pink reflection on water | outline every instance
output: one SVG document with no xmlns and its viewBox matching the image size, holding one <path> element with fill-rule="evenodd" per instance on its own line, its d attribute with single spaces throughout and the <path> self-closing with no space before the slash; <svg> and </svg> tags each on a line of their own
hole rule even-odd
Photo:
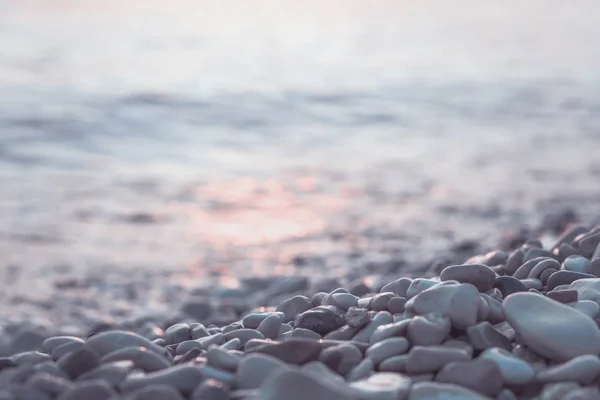
<svg viewBox="0 0 600 400">
<path fill-rule="evenodd" d="M 314 176 L 303 176 L 286 184 L 280 181 L 272 180 L 260 181 L 251 177 L 242 177 L 228 181 L 211 184 L 197 188 L 193 196 L 198 200 L 198 204 L 171 204 L 171 212 L 177 215 L 186 226 L 186 234 L 190 239 L 210 244 L 219 250 L 231 246 L 247 246 L 274 243 L 303 238 L 322 233 L 326 229 L 328 216 L 344 207 L 347 199 L 334 193 L 316 192 L 317 180 Z"/>
</svg>

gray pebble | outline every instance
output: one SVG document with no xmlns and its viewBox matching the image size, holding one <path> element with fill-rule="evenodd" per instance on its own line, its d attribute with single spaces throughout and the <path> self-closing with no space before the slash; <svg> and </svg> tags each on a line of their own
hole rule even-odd
<svg viewBox="0 0 600 400">
<path fill-rule="evenodd" d="M 242 346 L 247 342 L 252 339 L 264 339 L 263 334 L 256 330 L 252 329 L 241 329 L 233 331 L 223 334 L 223 340 L 228 341 L 235 338 L 240 339 Z"/>
<path fill-rule="evenodd" d="M 357 381 L 350 384 L 353 393 L 358 400 L 393 400 L 404 399 L 408 394 L 412 383 L 410 379 L 404 375 L 387 372 L 378 372 L 365 379 Z"/>
<path fill-rule="evenodd" d="M 378 327 L 389 324 L 393 322 L 393 316 L 387 311 L 379 311 L 367 325 L 354 336 L 353 340 L 358 342 L 369 343 L 371 342 L 371 338 Z"/>
<path fill-rule="evenodd" d="M 242 348 L 242 343 L 240 339 L 238 338 L 234 338 L 219 346 L 222 350 L 238 350 Z"/>
<path fill-rule="evenodd" d="M 198 321 L 203 321 L 210 317 L 212 313 L 213 309 L 211 303 L 205 299 L 201 298 L 190 298 L 183 303 L 181 308 L 181 312 L 188 315 L 194 319 Z"/>
<path fill-rule="evenodd" d="M 266 380 L 261 387 L 256 400 L 279 400 L 283 399 L 290 400 L 304 400 L 308 399 L 315 400 L 329 400 L 333 399 L 340 400 L 356 400 L 342 386 L 323 380 L 318 379 L 304 372 L 293 370 L 288 370 L 273 375 Z"/>
<path fill-rule="evenodd" d="M 322 344 L 312 339 L 298 338 L 291 338 L 280 343 L 274 342 L 268 342 L 255 346 L 250 349 L 246 348 L 246 352 L 256 352 L 273 356 L 289 364 L 303 365 L 308 362 L 317 360 L 322 348 Z"/>
<path fill-rule="evenodd" d="M 453 384 L 434 382 L 420 382 L 413 385 L 409 395 L 408 400 L 448 400 L 452 399 L 469 400 L 490 400 L 490 398 L 461 386 Z"/>
<path fill-rule="evenodd" d="M 315 307 L 322 305 L 322 301 L 325 296 L 327 296 L 327 293 L 323 292 L 319 292 L 312 296 L 311 300 L 311 304 Z"/>
<path fill-rule="evenodd" d="M 199 323 L 198 323 L 190 325 L 190 329 L 191 339 L 194 340 L 202 338 L 210 335 L 204 325 Z"/>
<path fill-rule="evenodd" d="M 496 330 L 489 322 L 485 321 L 472 326 L 468 327 L 466 331 L 469 341 L 476 350 L 483 350 L 495 347 L 511 351 L 512 347 L 510 340 L 505 336 Z"/>
<path fill-rule="evenodd" d="M 112 331 L 107 331 L 91 336 L 86 342 L 89 347 L 92 351 L 100 356 L 102 356 L 124 347 L 136 346 L 145 347 L 160 354 L 165 354 L 165 349 L 153 343 L 147 339 L 133 332 L 125 331 L 116 330 Z"/>
<path fill-rule="evenodd" d="M 261 322 L 257 328 L 257 331 L 261 333 L 264 337 L 269 339 L 273 339 L 278 336 L 281 326 L 281 320 L 279 316 L 274 314 L 268 316 Z"/>
<path fill-rule="evenodd" d="M 190 331 L 190 327 L 186 324 L 180 323 L 171 326 L 164 331 L 164 336 L 165 340 L 168 345 L 173 344 L 177 344 L 187 340 L 191 339 Z"/>
<path fill-rule="evenodd" d="M 153 384 L 135 391 L 129 395 L 130 400 L 185 400 L 183 396 L 175 389 L 171 386 L 162 384 Z"/>
<path fill-rule="evenodd" d="M 227 387 L 221 382 L 211 379 L 207 379 L 202 382 L 193 392 L 190 397 L 190 400 L 229 400 L 230 396 Z"/>
<path fill-rule="evenodd" d="M 65 355 L 76 350 L 86 347 L 85 342 L 76 342 L 75 341 L 71 342 L 65 343 L 54 348 L 51 354 L 52 360 L 57 360 L 61 358 Z"/>
<path fill-rule="evenodd" d="M 406 293 L 405 298 L 410 299 L 425 290 L 431 287 L 440 283 L 440 281 L 431 279 L 417 278 L 412 281 Z"/>
<path fill-rule="evenodd" d="M 540 394 L 540 400 L 563 400 L 568 393 L 572 391 L 580 388 L 580 386 L 573 382 L 561 382 L 559 383 L 553 383 L 544 385 Z"/>
<path fill-rule="evenodd" d="M 336 307 L 330 306 L 319 306 L 299 314 L 294 321 L 294 327 L 309 329 L 322 335 L 325 335 L 343 326 L 345 323 L 344 317 Z"/>
<path fill-rule="evenodd" d="M 309 310 L 313 308 L 313 306 L 310 299 L 304 296 L 294 296 L 284 301 L 277 307 L 276 311 L 281 312 L 285 315 L 282 322 L 288 322 L 293 320 L 297 315 Z"/>
<path fill-rule="evenodd" d="M 185 364 L 174 366 L 170 368 L 146 374 L 130 374 L 119 384 L 119 388 L 123 391 L 132 391 L 154 384 L 161 384 L 170 385 L 185 394 L 191 392 L 204 377 L 202 369 L 190 365 Z"/>
<path fill-rule="evenodd" d="M 369 343 L 373 344 L 388 338 L 398 336 L 404 336 L 406 333 L 409 325 L 411 321 L 410 319 L 406 319 L 400 321 L 382 325 L 377 326 L 377 327 L 371 336 Z"/>
<path fill-rule="evenodd" d="M 106 400 L 116 395 L 115 390 L 105 381 L 95 379 L 97 380 L 89 380 L 78 382 L 76 383 L 58 397 L 57 400 Z"/>
<path fill-rule="evenodd" d="M 373 362 L 370 358 L 366 358 L 361 361 L 346 374 L 346 380 L 350 382 L 356 381 L 368 377 L 374 370 L 374 366 Z"/>
<path fill-rule="evenodd" d="M 381 289 L 381 292 L 391 292 L 395 294 L 400 297 L 406 297 L 408 288 L 411 286 L 412 280 L 408 278 L 403 277 L 387 284 Z"/>
<path fill-rule="evenodd" d="M 348 310 L 351 307 L 356 307 L 358 304 L 358 297 L 355 296 L 349 293 L 336 293 L 331 296 L 334 304 L 344 310 Z"/>
<path fill-rule="evenodd" d="M 565 395 L 564 400 L 600 400 L 600 389 L 597 387 L 587 387 L 583 388 L 579 388 L 569 392 Z"/>
<path fill-rule="evenodd" d="M 11 360 L 14 365 L 31 364 L 37 364 L 42 362 L 51 360 L 51 357 L 47 354 L 36 351 L 29 351 L 16 354 L 11 357 Z"/>
<path fill-rule="evenodd" d="M 393 297 L 388 301 L 387 308 L 388 311 L 393 314 L 400 314 L 404 312 L 405 311 L 405 307 L 404 307 L 407 300 L 406 298 L 402 297 Z"/>
<path fill-rule="evenodd" d="M 574 358 L 568 361 L 551 367 L 537 374 L 537 379 L 542 382 L 547 383 L 552 383 L 565 381 L 576 382 L 583 385 L 587 385 L 592 383 L 597 378 L 600 373 L 600 358 L 595 355 L 583 355 Z"/>
<path fill-rule="evenodd" d="M 196 349 L 203 350 L 204 346 L 199 342 L 195 340 L 189 340 L 181 342 L 177 345 L 175 353 L 177 355 L 182 355 L 186 353 L 192 349 Z"/>
<path fill-rule="evenodd" d="M 360 330 L 347 325 L 345 325 L 340 328 L 332 332 L 331 332 L 324 336 L 325 339 L 339 340 L 348 341 L 352 339 L 356 334 Z"/>
<path fill-rule="evenodd" d="M 23 384 L 13 384 L 8 387 L 3 388 L 8 390 L 4 393 L 9 400 L 50 400 L 51 398 L 46 394 L 42 392 Z M 0 395 L 3 395 L 1 390 Z"/>
<path fill-rule="evenodd" d="M 523 264 L 518 268 L 512 276 L 517 279 L 526 279 L 529 275 L 535 266 L 542 261 L 552 258 L 550 257 L 537 257 L 529 260 L 525 260 Z"/>
<path fill-rule="evenodd" d="M 213 379 L 217 381 L 221 382 L 229 386 L 231 386 L 235 384 L 236 377 L 235 373 L 230 372 L 204 364 L 198 364 L 198 367 L 201 369 L 204 379 Z"/>
<path fill-rule="evenodd" d="M 36 373 L 27 381 L 27 385 L 37 390 L 53 397 L 57 396 L 64 392 L 72 386 L 72 383 L 66 379 L 49 373 Z"/>
<path fill-rule="evenodd" d="M 444 268 L 440 275 L 440 281 L 457 281 L 461 283 L 469 283 L 475 286 L 480 292 L 484 292 L 492 288 L 496 275 L 494 271 L 486 265 L 480 264 L 465 264 L 461 265 L 455 265 Z"/>
<path fill-rule="evenodd" d="M 445 365 L 436 376 L 436 381 L 443 383 L 457 384 L 490 397 L 494 397 L 498 395 L 503 387 L 503 380 L 500 369 L 495 362 L 485 359 L 476 359 L 471 361 L 461 362 L 452 362 Z"/>
<path fill-rule="evenodd" d="M 355 346 L 350 344 L 343 344 L 341 345 L 333 346 L 323 350 L 320 354 L 319 360 L 333 370 L 342 375 L 345 375 L 360 362 L 363 358 L 362 352 Z"/>
<path fill-rule="evenodd" d="M 321 335 L 311 330 L 302 328 L 295 328 L 290 331 L 278 336 L 277 340 L 288 340 L 291 338 L 304 338 L 308 339 L 317 340 L 321 339 Z"/>
<path fill-rule="evenodd" d="M 595 278 L 594 275 L 578 272 L 562 270 L 554 273 L 550 276 L 548 280 L 547 285 L 548 290 L 552 290 L 561 285 L 567 285 L 578 280 L 582 279 L 591 278 Z"/>
<path fill-rule="evenodd" d="M 229 371 L 235 371 L 237 368 L 242 358 L 216 346 L 212 346 L 207 350 L 206 356 L 207 364 L 216 368 Z"/>
<path fill-rule="evenodd" d="M 326 380 L 332 382 L 337 382 L 342 385 L 346 384 L 344 378 L 337 373 L 333 371 L 323 363 L 319 361 L 313 361 L 303 365 L 300 370 L 321 380 Z"/>
<path fill-rule="evenodd" d="M 84 344 L 85 342 L 81 339 L 76 337 L 70 336 L 55 336 L 47 339 L 43 341 L 42 347 L 43 351 L 48 354 L 51 354 L 55 348 L 66 343 L 77 342 Z"/>
<path fill-rule="evenodd" d="M 435 313 L 431 313 L 426 315 L 413 317 L 407 328 L 406 336 L 411 344 L 412 345 L 439 345 L 444 341 L 451 331 L 451 326 L 450 319 L 443 315 Z"/>
<path fill-rule="evenodd" d="M 347 324 L 351 327 L 360 329 L 367 325 L 370 321 L 369 315 L 366 309 L 362 308 L 350 307 L 345 315 L 345 320 Z"/>
<path fill-rule="evenodd" d="M 565 290 L 557 290 L 551 291 L 547 293 L 547 297 L 564 304 L 569 303 L 576 302 L 578 299 L 578 291 L 571 289 Z"/>
<path fill-rule="evenodd" d="M 171 363 L 166 359 L 153 352 L 149 351 L 142 347 L 130 346 L 112 352 L 104 356 L 100 359 L 100 363 L 102 364 L 119 361 L 124 361 L 131 360 L 134 364 L 134 368 L 142 370 L 146 372 L 152 372 L 162 370 L 170 367 Z"/>
<path fill-rule="evenodd" d="M 571 255 L 564 260 L 562 264 L 561 269 L 566 270 L 584 273 L 589 273 L 589 267 L 591 262 L 588 258 L 578 255 Z"/>
<path fill-rule="evenodd" d="M 366 352 L 366 356 L 372 359 L 374 364 L 377 365 L 386 359 L 395 356 L 403 354 L 407 352 L 409 347 L 408 339 L 401 337 L 393 337 L 381 341 L 376 343 L 368 348 Z"/>
<path fill-rule="evenodd" d="M 128 360 L 129 361 L 122 361 L 109 363 L 101 365 L 87 372 L 81 374 L 77 379 L 78 381 L 99 379 L 107 382 L 112 386 L 116 386 L 122 382 L 125 378 L 133 369 L 133 362 Z"/>
<path fill-rule="evenodd" d="M 505 266 L 506 274 L 513 275 L 516 271 L 523 263 L 525 253 L 520 249 L 515 249 L 509 256 L 506 262 Z"/>
<path fill-rule="evenodd" d="M 456 361 L 468 361 L 470 358 L 469 354 L 465 351 L 461 349 L 444 346 L 431 346 L 427 347 L 423 346 L 415 346 L 409 351 L 406 367 L 406 371 L 411 374 L 418 374 L 435 372 L 448 363 Z"/>
<path fill-rule="evenodd" d="M 402 354 L 388 358 L 382 361 L 378 366 L 378 371 L 389 372 L 393 372 L 406 373 L 406 366 L 408 359 L 408 354 Z"/>
<path fill-rule="evenodd" d="M 547 258 L 537 263 L 528 275 L 528 278 L 534 278 L 539 279 L 545 270 L 552 269 L 559 270 L 560 266 L 559 262 L 551 258 Z"/>
<path fill-rule="evenodd" d="M 236 377 L 236 384 L 238 388 L 245 389 L 252 389 L 260 387 L 263 382 L 276 371 L 288 369 L 289 367 L 279 359 L 268 355 L 255 353 L 243 358 L 239 364 Z"/>
<path fill-rule="evenodd" d="M 389 292 L 385 292 L 387 293 L 381 293 L 376 295 L 371 298 L 369 305 L 370 309 L 374 310 L 375 311 L 383 311 L 387 310 L 387 305 L 390 299 L 396 296 L 394 295 L 396 294 Z"/>
<path fill-rule="evenodd" d="M 65 372 L 71 379 L 75 379 L 82 374 L 87 372 L 97 367 L 100 363 L 99 357 L 94 352 L 87 348 L 81 348 L 65 355 L 65 356 L 58 360 L 57 363 L 61 370 Z"/>
<path fill-rule="evenodd" d="M 215 334 L 197 339 L 197 343 L 198 342 L 203 345 L 204 348 L 209 348 L 207 347 L 213 344 L 218 345 L 222 345 L 225 341 L 223 333 L 217 333 Z"/>
</svg>

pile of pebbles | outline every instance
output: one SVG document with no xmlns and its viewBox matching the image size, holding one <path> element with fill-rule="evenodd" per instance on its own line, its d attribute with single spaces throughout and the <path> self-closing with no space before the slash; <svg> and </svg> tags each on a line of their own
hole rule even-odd
<svg viewBox="0 0 600 400">
<path fill-rule="evenodd" d="M 578 225 L 570 227 L 546 250 L 539 241 L 529 241 L 511 252 L 497 251 L 471 258 L 463 264 L 446 266 L 436 278 L 399 278 L 384 285 L 376 294 L 364 284 L 361 293 L 341 288 L 308 296 L 298 295 L 285 299 L 276 307 L 263 307 L 248 311 L 240 320 L 220 326 L 202 321 L 181 321 L 162 326 L 150 320 L 128 322 L 129 329 L 101 329 L 87 337 L 53 336 L 38 341 L 40 345 L 0 359 L 0 400 L 118 400 L 225 400 L 229 399 L 280 400 L 369 400 L 482 399 L 600 400 L 600 225 L 592 229 Z M 27 343 L 26 333 L 18 339 Z"/>
</svg>

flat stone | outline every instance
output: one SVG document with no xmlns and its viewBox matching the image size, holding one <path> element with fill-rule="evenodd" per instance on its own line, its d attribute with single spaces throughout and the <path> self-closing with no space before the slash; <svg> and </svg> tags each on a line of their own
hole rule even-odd
<svg viewBox="0 0 600 400">
<path fill-rule="evenodd" d="M 282 322 L 288 322 L 293 320 L 297 315 L 309 310 L 313 308 L 313 304 L 309 298 L 304 296 L 294 296 L 284 301 L 277 307 L 276 311 L 283 313 L 284 317 Z"/>
<path fill-rule="evenodd" d="M 590 300 L 581 300 L 572 303 L 568 303 L 568 307 L 569 306 L 583 313 L 593 319 L 595 319 L 600 313 L 600 307 L 597 303 Z"/>
<path fill-rule="evenodd" d="M 547 292 L 546 296 L 551 299 L 559 302 L 565 304 L 578 301 L 578 291 L 571 289 L 566 290 L 558 290 Z"/>
<path fill-rule="evenodd" d="M 529 278 L 525 279 L 520 280 L 528 289 L 528 291 L 531 291 L 531 289 L 538 291 L 542 290 L 543 286 L 541 280 L 533 278 Z"/>
<path fill-rule="evenodd" d="M 351 393 L 359 400 L 402 400 L 406 398 L 410 390 L 411 384 L 411 379 L 403 375 L 389 372 L 378 372 L 365 379 L 350 383 Z"/>
<path fill-rule="evenodd" d="M 89 380 L 76 383 L 60 395 L 57 400 L 106 400 L 116 395 L 115 391 L 107 382 L 100 380 Z"/>
<path fill-rule="evenodd" d="M 388 301 L 387 308 L 388 311 L 393 314 L 400 314 L 404 312 L 405 310 L 404 306 L 407 300 L 406 298 L 402 297 L 393 297 Z"/>
<path fill-rule="evenodd" d="M 371 375 L 375 368 L 373 363 L 371 359 L 366 358 L 361 361 L 347 373 L 345 377 L 348 382 L 356 381 L 367 377 Z"/>
<path fill-rule="evenodd" d="M 74 342 L 65 343 L 54 348 L 51 354 L 53 360 L 57 360 L 61 358 L 65 355 L 81 348 L 86 347 L 85 343 L 78 342 L 72 341 Z"/>
<path fill-rule="evenodd" d="M 199 323 L 194 324 L 190 325 L 190 329 L 191 339 L 194 340 L 202 338 L 210 335 L 204 325 Z"/>
<path fill-rule="evenodd" d="M 537 374 L 537 379 L 542 382 L 546 383 L 550 383 L 566 381 L 576 382 L 582 385 L 587 385 L 592 383 L 597 378 L 600 373 L 600 357 L 593 355 L 583 355 L 574 358 L 561 364 L 553 366 Z"/>
<path fill-rule="evenodd" d="M 167 350 L 153 343 L 144 337 L 133 332 L 116 330 L 107 331 L 96 334 L 87 339 L 86 344 L 93 352 L 100 356 L 103 356 L 121 348 L 135 346 L 140 347 L 144 347 L 156 352 L 162 356 Z"/>
<path fill-rule="evenodd" d="M 325 335 L 325 339 L 341 340 L 348 341 L 352 339 L 360 330 L 352 327 L 348 325 L 345 325 L 338 329 Z"/>
<path fill-rule="evenodd" d="M 549 259 L 544 259 L 539 262 L 532 268 L 527 277 L 528 278 L 532 278 L 539 279 L 544 272 L 545 271 L 550 269 L 559 270 L 560 266 L 559 262 L 551 258 L 547 258 Z"/>
<path fill-rule="evenodd" d="M 162 384 L 155 384 L 137 390 L 130 394 L 129 397 L 130 400 L 185 400 L 183 396 L 175 389 L 171 386 Z"/>
<path fill-rule="evenodd" d="M 542 261 L 549 259 L 552 257 L 538 257 L 528 260 L 524 260 L 524 262 L 515 272 L 512 276 L 517 279 L 526 279 L 529 275 L 535 266 Z"/>
<path fill-rule="evenodd" d="M 590 273 L 589 267 L 592 261 L 587 258 L 579 255 L 571 255 L 566 258 L 562 263 L 561 269 L 571 271 L 585 273 Z"/>
<path fill-rule="evenodd" d="M 432 373 L 437 371 L 445 365 L 451 362 L 460 361 L 467 361 L 470 359 L 470 355 L 465 351 L 461 349 L 444 346 L 414 346 L 409 352 L 406 367 L 406 373 L 413 374 Z"/>
<path fill-rule="evenodd" d="M 437 312 L 446 316 L 450 319 L 452 326 L 458 329 L 463 329 L 476 323 L 477 322 L 478 310 L 480 302 L 477 288 L 471 284 L 465 283 L 457 284 L 450 283 L 446 284 L 439 284 L 423 291 L 414 297 L 407 301 L 405 307 L 407 311 L 412 311 L 417 314 L 422 315 Z"/>
<path fill-rule="evenodd" d="M 109 362 L 124 361 L 129 360 L 133 362 L 135 368 L 148 372 L 152 372 L 162 370 L 170 367 L 171 363 L 165 358 L 143 347 L 130 346 L 116 350 L 104 356 L 100 359 L 100 363 L 104 364 Z"/>
<path fill-rule="evenodd" d="M 391 292 L 396 294 L 397 296 L 406 298 L 407 292 L 412 282 L 409 278 L 404 277 L 396 280 L 385 285 L 381 290 L 381 292 Z"/>
<path fill-rule="evenodd" d="M 189 400 L 230 400 L 230 394 L 228 388 L 221 382 L 211 379 L 207 379 L 198 385 L 198 386 L 192 393 Z"/>
<path fill-rule="evenodd" d="M 582 279 L 575 281 L 570 284 L 569 288 L 578 291 L 578 300 L 590 300 L 600 304 L 600 278 L 593 277 L 595 278 Z"/>
<path fill-rule="evenodd" d="M 548 278 L 547 287 L 548 290 L 552 290 L 557 287 L 564 285 L 568 285 L 576 281 L 583 279 L 591 278 L 595 278 L 594 275 L 578 272 L 562 270 L 554 273 Z"/>
<path fill-rule="evenodd" d="M 202 350 L 204 349 L 204 345 L 201 343 L 195 340 L 188 340 L 182 342 L 177 345 L 175 352 L 176 355 L 182 355 L 188 352 L 193 349 L 197 349 Z"/>
<path fill-rule="evenodd" d="M 544 385 L 539 396 L 540 400 L 563 400 L 568 393 L 575 390 L 579 389 L 581 387 L 579 385 L 573 382 L 562 382 L 558 383 L 552 383 Z"/>
<path fill-rule="evenodd" d="M 475 286 L 480 292 L 484 292 L 492 288 L 496 275 L 494 271 L 486 265 L 480 264 L 465 264 L 461 265 L 457 265 L 449 266 L 443 269 L 440 275 L 440 281 L 456 281 L 462 283 L 469 283 Z"/>
<path fill-rule="evenodd" d="M 391 372 L 406 373 L 406 366 L 408 359 L 408 354 L 402 354 L 388 358 L 382 361 L 378 366 L 378 370 L 384 372 Z"/>
<path fill-rule="evenodd" d="M 216 346 L 211 346 L 205 355 L 207 364 L 216 368 L 228 371 L 235 371 L 238 367 L 241 361 L 241 357 L 220 348 Z"/>
<path fill-rule="evenodd" d="M 308 362 L 317 360 L 322 348 L 320 343 L 314 340 L 301 338 L 292 338 L 280 343 L 267 343 L 259 345 L 250 349 L 246 349 L 247 352 L 255 352 L 270 355 L 290 364 L 302 365 Z"/>
<path fill-rule="evenodd" d="M 37 364 L 43 362 L 52 360 L 52 358 L 47 354 L 41 352 L 35 351 L 29 351 L 16 354 L 11 357 L 12 362 L 14 365 L 31 364 Z"/>
<path fill-rule="evenodd" d="M 419 345 L 438 345 L 442 343 L 450 333 L 451 329 L 451 323 L 448 317 L 438 313 L 432 313 L 421 316 L 416 316 L 410 320 L 407 329 L 406 336 L 412 346 Z"/>
<path fill-rule="evenodd" d="M 19 353 L 27 351 L 34 351 L 38 350 L 42 347 L 44 342 L 46 338 L 46 335 L 38 329 L 33 327 L 20 328 L 10 339 L 9 346 L 12 355 L 13 354 Z"/>
<path fill-rule="evenodd" d="M 259 393 L 256 397 L 256 400 L 279 400 L 283 399 L 290 400 L 304 400 L 308 399 L 315 400 L 357 400 L 341 386 L 318 379 L 305 372 L 294 370 L 286 370 L 277 374 L 273 374 L 261 385 Z"/>
<path fill-rule="evenodd" d="M 587 387 L 583 388 L 579 388 L 569 392 L 565 395 L 564 400 L 600 400 L 600 390 L 596 387 Z"/>
<path fill-rule="evenodd" d="M 436 376 L 436 381 L 443 383 L 457 384 L 487 396 L 494 397 L 499 394 L 503 387 L 503 380 L 500 369 L 494 361 L 486 359 L 476 359 L 471 361 L 461 362 L 453 362 L 449 363 L 442 368 Z"/>
<path fill-rule="evenodd" d="M 51 354 L 55 348 L 66 343 L 78 342 L 82 344 L 86 343 L 81 339 L 77 337 L 71 336 L 55 336 L 47 339 L 43 341 L 42 346 L 43 351 L 48 354 Z"/>
<path fill-rule="evenodd" d="M 406 333 L 409 325 L 411 321 L 410 319 L 406 319 L 400 321 L 377 326 L 377 327 L 371 336 L 370 342 L 368 343 L 373 344 L 380 341 L 390 337 L 399 336 L 404 336 Z"/>
<path fill-rule="evenodd" d="M 504 380 L 504 382 L 510 385 L 524 385 L 530 382 L 534 379 L 535 373 L 534 369 L 530 364 L 507 351 L 499 348 L 491 348 L 484 351 L 480 356 L 481 359 L 487 359 L 496 363 Z"/>
<path fill-rule="evenodd" d="M 333 371 L 328 366 L 323 363 L 319 361 L 313 361 L 303 365 L 300 370 L 318 379 L 322 380 L 326 380 L 330 382 L 337 382 L 338 384 L 345 385 L 346 383 L 343 377 L 337 373 Z"/>
<path fill-rule="evenodd" d="M 96 368 L 100 363 L 100 359 L 94 352 L 87 348 L 83 348 L 67 354 L 56 362 L 61 370 L 67 374 L 71 379 L 75 379 L 82 374 Z"/>
<path fill-rule="evenodd" d="M 0 389 L 0 399 L 15 400 L 19 400 L 23 399 L 28 400 L 50 400 L 51 398 L 46 394 L 42 392 L 23 384 L 14 383 L 2 388 L 6 390 Z"/>
<path fill-rule="evenodd" d="M 527 291 L 527 287 L 518 279 L 511 276 L 499 276 L 495 278 L 493 285 L 494 288 L 498 288 L 502 293 L 504 297 L 505 297 L 513 293 L 523 292 Z"/>
<path fill-rule="evenodd" d="M 471 400 L 490 400 L 490 398 L 461 386 L 453 384 L 434 382 L 420 382 L 414 384 L 411 389 L 408 400 Z"/>
<path fill-rule="evenodd" d="M 332 299 L 335 305 L 339 307 L 344 310 L 348 310 L 351 307 L 357 307 L 358 303 L 358 297 L 353 295 L 349 293 L 337 293 L 332 295 Z"/>
<path fill-rule="evenodd" d="M 370 343 L 372 336 L 377 329 L 379 327 L 393 322 L 393 316 L 387 311 L 379 311 L 375 315 L 369 323 L 353 337 L 353 340 L 357 342 Z"/>
<path fill-rule="evenodd" d="M 423 291 L 436 285 L 440 283 L 440 281 L 431 279 L 419 278 L 415 278 L 411 283 L 407 290 L 405 297 L 408 299 L 410 299 Z"/>
<path fill-rule="evenodd" d="M 81 374 L 77 379 L 78 381 L 85 380 L 92 380 L 99 379 L 107 382 L 114 387 L 118 386 L 133 369 L 134 365 L 132 361 L 126 360 L 128 361 L 120 361 L 103 364 L 87 372 Z"/>
<path fill-rule="evenodd" d="M 580 251 L 583 256 L 588 257 L 592 257 L 596 249 L 600 243 L 600 231 L 596 232 L 591 232 L 582 236 L 578 241 L 578 246 Z"/>
<path fill-rule="evenodd" d="M 227 371 L 204 364 L 199 363 L 196 366 L 201 369 L 202 374 L 204 379 L 213 379 L 222 383 L 230 387 L 235 384 L 236 376 L 233 372 Z"/>
<path fill-rule="evenodd" d="M 372 297 L 369 303 L 369 308 L 375 311 L 387 311 L 387 305 L 390 299 L 394 298 L 396 295 L 391 292 L 386 292 L 384 293 L 380 293 Z"/>
<path fill-rule="evenodd" d="M 254 339 L 265 339 L 262 333 L 257 330 L 251 329 L 247 329 L 243 328 L 245 329 L 240 329 L 228 332 L 223 335 L 223 340 L 226 341 L 236 338 L 240 340 L 242 346 L 246 344 L 249 340 Z"/>
<path fill-rule="evenodd" d="M 319 359 L 322 362 L 334 371 L 342 375 L 345 375 L 363 359 L 362 352 L 355 346 L 351 344 L 342 344 L 327 348 L 321 351 Z"/>
<path fill-rule="evenodd" d="M 70 388 L 73 384 L 68 380 L 59 376 L 44 372 L 34 374 L 27 382 L 27 385 L 31 387 L 52 397 L 56 397 Z"/>
<path fill-rule="evenodd" d="M 494 328 L 489 322 L 485 321 L 472 326 L 468 327 L 466 331 L 469 341 L 476 350 L 483 350 L 495 347 L 501 348 L 507 350 L 511 350 L 512 346 L 510 340 L 505 336 L 496 330 Z"/>
<path fill-rule="evenodd" d="M 184 323 L 181 323 L 170 326 L 164 332 L 164 336 L 165 340 L 168 345 L 181 343 L 182 342 L 191 339 L 190 329 L 189 325 Z"/>
<path fill-rule="evenodd" d="M 523 263 L 524 258 L 525 254 L 522 249 L 515 249 L 509 256 L 505 264 L 505 269 L 507 274 L 513 275 L 516 271 Z"/>
<path fill-rule="evenodd" d="M 119 385 L 120 390 L 130 392 L 153 384 L 170 385 L 184 394 L 192 392 L 199 382 L 205 378 L 204 374 L 201 368 L 192 366 L 187 364 L 171 366 L 170 368 L 146 374 L 129 374 Z"/>
<path fill-rule="evenodd" d="M 373 364 L 377 365 L 384 360 L 393 356 L 404 354 L 408 351 L 409 346 L 408 339 L 401 337 L 393 337 L 381 341 L 374 344 L 370 346 L 367 350 L 365 355 L 373 360 Z"/>
<path fill-rule="evenodd" d="M 337 308 L 333 306 L 319 306 L 299 314 L 294 321 L 294 327 L 299 328 L 309 329 L 322 335 L 324 335 L 341 327 L 345 324 L 345 320 L 343 314 L 341 314 Z"/>
<path fill-rule="evenodd" d="M 570 226 L 561 233 L 554 243 L 551 248 L 556 250 L 562 244 L 571 244 L 576 237 L 580 235 L 588 232 L 588 230 L 585 226 L 576 224 Z"/>
<path fill-rule="evenodd" d="M 531 349 L 552 360 L 563 361 L 585 354 L 600 354 L 600 331 L 592 319 L 582 313 L 567 306 L 542 296 L 527 292 L 525 293 L 516 293 L 506 298 L 502 305 L 505 317 L 519 336 Z M 554 318 L 547 318 L 548 314 Z"/>
<path fill-rule="evenodd" d="M 366 309 L 362 308 L 350 307 L 345 315 L 345 320 L 348 326 L 355 328 L 360 329 L 364 327 L 369 323 L 371 319 Z"/>
</svg>

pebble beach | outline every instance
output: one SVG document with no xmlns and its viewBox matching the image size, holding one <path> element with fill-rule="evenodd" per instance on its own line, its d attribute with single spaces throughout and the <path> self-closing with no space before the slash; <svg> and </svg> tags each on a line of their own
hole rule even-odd
<svg viewBox="0 0 600 400">
<path fill-rule="evenodd" d="M 600 74 L 598 34 L 600 3 L 581 0 L 507 1 L 495 4 L 461 0 L 447 4 L 434 1 L 307 1 L 295 4 L 269 0 L 247 2 L 131 0 L 122 4 L 96 1 L 0 1 L 0 349 L 0 400 L 476 400 L 600 400 Z"/>
</svg>

